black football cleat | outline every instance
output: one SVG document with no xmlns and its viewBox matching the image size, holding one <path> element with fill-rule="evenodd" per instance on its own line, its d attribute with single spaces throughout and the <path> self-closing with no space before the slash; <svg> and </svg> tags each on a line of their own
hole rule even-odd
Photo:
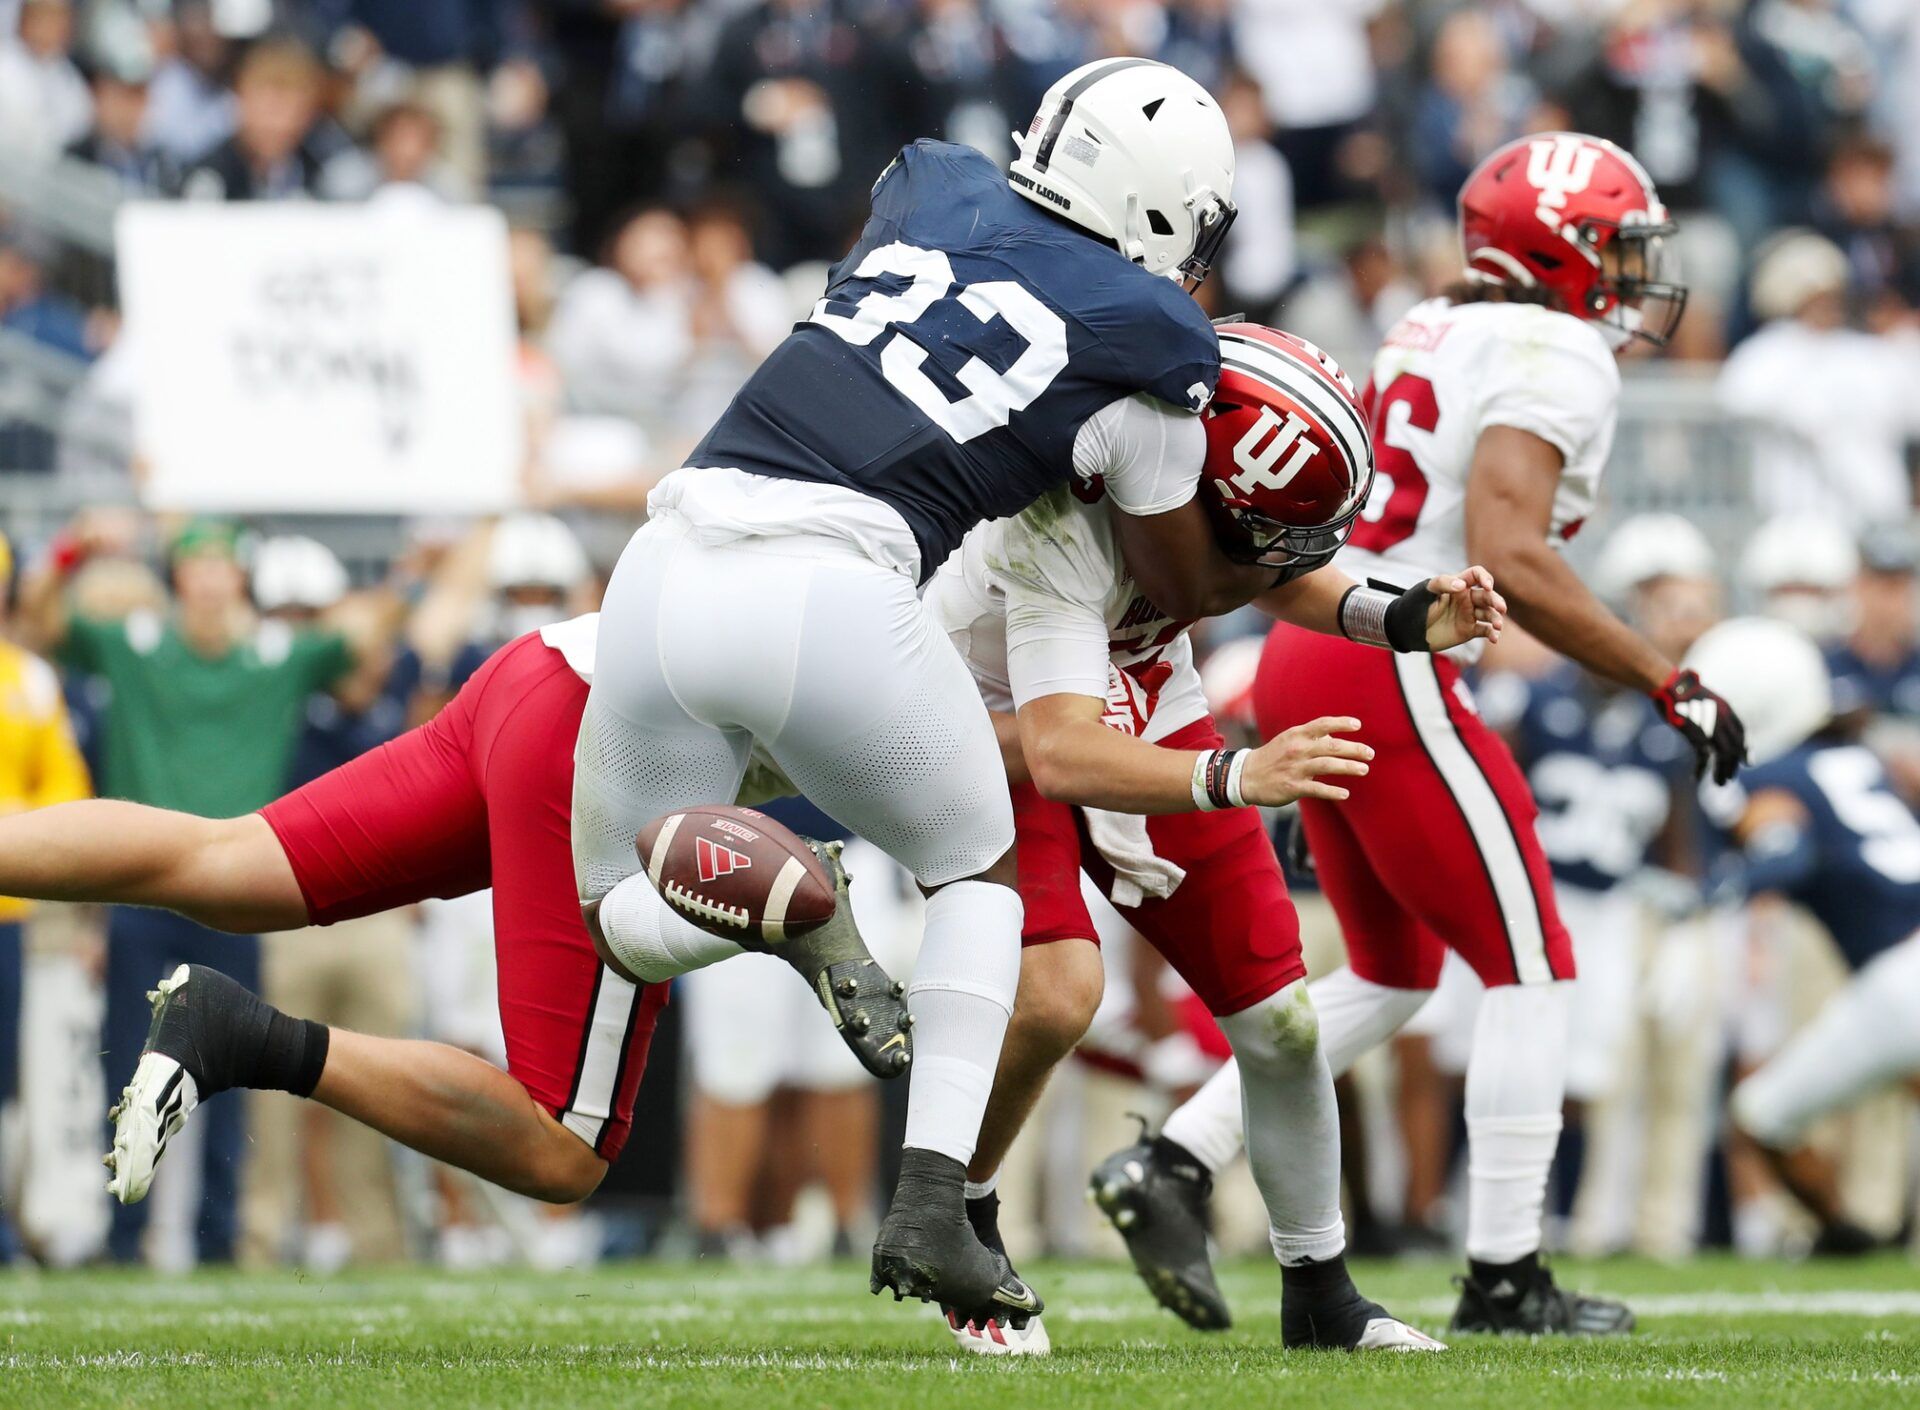
<svg viewBox="0 0 1920 1410">
<path fill-rule="evenodd" d="M 891 1206 L 872 1250 L 870 1292 L 892 1291 L 896 1301 L 910 1296 L 948 1308 L 961 1322 L 984 1323 L 1014 1314 L 1037 1315 L 1043 1308 L 1042 1300 L 1014 1273 L 1008 1260 L 982 1243 L 968 1217 L 964 1197 L 965 1168 L 950 1156 L 910 1147 L 903 1154 L 900 1177 Z"/>
<path fill-rule="evenodd" d="M 1830 1258 L 1839 1259 L 1859 1257 L 1874 1252 L 1883 1247 L 1883 1241 L 1866 1229 L 1849 1221 L 1842 1219 L 1823 1224 L 1808 1251 L 1808 1257 L 1825 1259 Z"/>
<path fill-rule="evenodd" d="M 1358 1352 L 1432 1353 L 1448 1351 L 1446 1344 L 1395 1318 L 1378 1304 L 1361 1297 L 1355 1304 L 1339 1309 L 1336 1314 L 1295 1320 L 1283 1314 L 1283 1345 L 1290 1350 L 1310 1349 Z"/>
<path fill-rule="evenodd" d="M 904 983 L 892 978 L 871 955 L 855 924 L 849 893 L 849 877 L 841 861 L 842 843 L 803 839 L 833 877 L 836 902 L 835 914 L 827 923 L 806 934 L 775 943 L 748 942 L 745 947 L 775 954 L 792 966 L 813 989 L 846 1044 L 867 1071 L 882 1080 L 905 1075 L 912 1060 L 912 1018 L 906 1006 Z"/>
<path fill-rule="evenodd" d="M 1039 1312 L 996 1310 L 983 1320 L 969 1320 L 951 1305 L 942 1305 L 941 1312 L 957 1347 L 971 1354 L 997 1356 L 1044 1356 L 1050 1354 L 1050 1339 Z M 997 1225 L 998 1195 L 990 1194 L 980 1198 L 966 1200 L 967 1215 L 977 1237 L 1002 1263 L 1002 1282 L 1011 1277 L 1017 1280 Z"/>
<path fill-rule="evenodd" d="M 1148 1137 L 1145 1119 L 1141 1121 L 1141 1139 L 1101 1161 L 1090 1178 L 1090 1195 L 1123 1238 L 1137 1271 L 1157 1301 L 1197 1330 L 1224 1330 L 1232 1324 L 1229 1310 L 1211 1268 L 1206 1221 L 1212 1186 L 1211 1173 L 1183 1147 L 1162 1137 Z"/>
<path fill-rule="evenodd" d="M 1354 1285 L 1343 1256 L 1282 1267 L 1283 1293 L 1281 1324 L 1283 1345 L 1290 1350 L 1310 1349 L 1331 1351 L 1430 1353 L 1448 1350 L 1445 1345 L 1420 1330 L 1391 1316 L 1383 1307 L 1362 1295 Z"/>
<path fill-rule="evenodd" d="M 1449 1326 L 1452 1332 L 1531 1336 L 1547 1335 L 1596 1336 L 1630 1333 L 1637 1324 L 1632 1311 L 1621 1301 L 1562 1289 L 1544 1264 L 1539 1264 L 1517 1278 L 1503 1277 L 1489 1286 L 1470 1275 L 1454 1279 L 1462 1295 Z"/>
</svg>

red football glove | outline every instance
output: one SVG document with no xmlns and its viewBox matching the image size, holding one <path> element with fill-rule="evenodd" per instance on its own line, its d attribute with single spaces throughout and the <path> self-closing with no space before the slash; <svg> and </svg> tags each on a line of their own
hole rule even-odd
<svg viewBox="0 0 1920 1410">
<path fill-rule="evenodd" d="M 1745 760 L 1745 727 L 1727 702 L 1703 684 L 1694 671 L 1680 669 L 1650 697 L 1659 705 L 1667 722 L 1684 736 L 1695 752 L 1697 778 L 1710 771 L 1714 782 L 1721 785 L 1731 780 Z"/>
</svg>

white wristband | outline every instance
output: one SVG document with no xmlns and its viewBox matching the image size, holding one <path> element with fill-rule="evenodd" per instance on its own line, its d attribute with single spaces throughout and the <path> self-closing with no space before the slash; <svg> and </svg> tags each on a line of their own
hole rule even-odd
<svg viewBox="0 0 1920 1410">
<path fill-rule="evenodd" d="M 1196 810 L 1206 812 L 1217 810 L 1217 806 L 1209 796 L 1206 787 L 1206 776 L 1214 751 L 1202 751 L 1196 758 L 1190 782 L 1190 793 Z"/>
<path fill-rule="evenodd" d="M 1241 780 L 1248 759 L 1253 751 L 1246 749 L 1240 749 L 1235 752 L 1230 763 L 1226 783 L 1226 790 L 1230 803 L 1235 807 L 1243 807 L 1247 805 L 1241 790 Z"/>
</svg>

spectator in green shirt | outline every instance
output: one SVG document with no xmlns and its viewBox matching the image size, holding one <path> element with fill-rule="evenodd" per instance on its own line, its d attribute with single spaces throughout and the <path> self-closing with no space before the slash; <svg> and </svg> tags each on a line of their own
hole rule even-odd
<svg viewBox="0 0 1920 1410">
<path fill-rule="evenodd" d="M 318 690 L 359 692 L 382 667 L 383 652 L 364 643 L 359 651 L 336 629 L 257 620 L 249 606 L 241 531 L 227 520 L 194 519 L 174 539 L 167 553 L 172 602 L 168 612 L 138 611 L 118 621 L 71 614 L 65 604 L 65 579 L 99 544 L 84 518 L 54 545 L 49 568 L 28 586 L 26 607 L 59 662 L 106 682 L 111 694 L 103 725 L 102 795 L 213 817 L 230 817 L 253 811 L 282 793 L 310 694 Z M 130 1080 L 148 1025 L 147 989 L 180 962 L 210 964 L 256 990 L 260 983 L 258 938 L 213 932 L 168 912 L 120 907 L 109 918 L 104 1057 L 110 1091 Z M 196 1252 L 203 1262 L 231 1259 L 243 1134 L 241 1103 L 221 1103 L 210 1109 Z M 146 1205 L 115 1206 L 110 1251 L 123 1262 L 139 1258 Z M 190 1260 L 187 1249 L 155 1250 L 170 1265 Z"/>
</svg>

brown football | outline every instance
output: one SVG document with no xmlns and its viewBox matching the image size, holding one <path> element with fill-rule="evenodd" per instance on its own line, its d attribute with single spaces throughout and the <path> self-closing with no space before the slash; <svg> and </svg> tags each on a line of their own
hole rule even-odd
<svg viewBox="0 0 1920 1410">
<path fill-rule="evenodd" d="M 730 805 L 704 805 L 667 813 L 643 827 L 637 838 L 638 855 L 655 888 L 675 911 L 701 928 L 730 939 L 754 939 L 775 944 L 818 928 L 833 917 L 837 904 L 832 876 L 813 851 L 787 827 L 758 811 Z"/>
</svg>

